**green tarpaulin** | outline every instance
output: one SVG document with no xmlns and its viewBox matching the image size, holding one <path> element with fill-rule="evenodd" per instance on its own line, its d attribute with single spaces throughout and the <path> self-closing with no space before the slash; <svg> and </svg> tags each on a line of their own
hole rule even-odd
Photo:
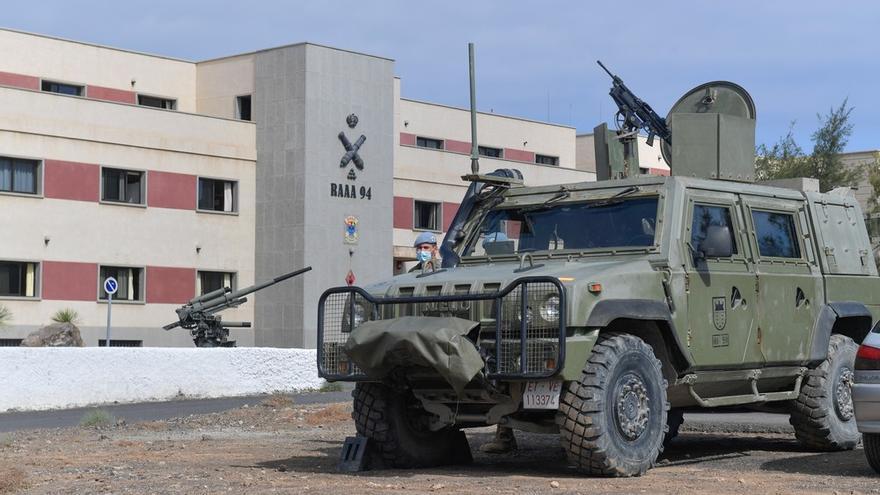
<svg viewBox="0 0 880 495">
<path fill-rule="evenodd" d="M 432 368 L 449 383 L 459 395 L 464 388 L 485 365 L 474 343 L 466 338 L 466 334 L 477 326 L 477 322 L 454 317 L 402 317 L 393 319 L 364 322 L 354 330 L 345 345 L 345 352 L 351 359 L 370 378 L 379 380 L 388 375 L 396 367 L 419 367 Z"/>
</svg>

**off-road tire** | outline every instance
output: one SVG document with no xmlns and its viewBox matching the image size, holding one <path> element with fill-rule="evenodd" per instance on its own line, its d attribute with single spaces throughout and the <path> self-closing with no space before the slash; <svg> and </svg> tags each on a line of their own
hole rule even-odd
<svg viewBox="0 0 880 495">
<path fill-rule="evenodd" d="M 358 383 L 352 392 L 353 402 L 352 418 L 355 422 L 357 433 L 368 438 L 368 449 L 371 458 L 370 468 L 420 468 L 444 465 L 471 463 L 472 459 L 467 439 L 462 431 L 455 429 L 446 429 L 435 432 L 417 426 L 416 416 L 425 414 L 421 408 L 416 406 L 416 399 L 409 394 L 397 392 L 382 384 L 370 383 Z"/>
<path fill-rule="evenodd" d="M 880 434 L 874 433 L 863 433 L 863 439 L 864 449 L 866 458 L 869 464 L 876 472 L 880 473 Z"/>
<path fill-rule="evenodd" d="M 852 408 L 851 387 L 857 346 L 851 338 L 835 333 L 830 339 L 828 356 L 818 367 L 808 372 L 803 381 L 799 397 L 793 402 L 790 423 L 794 428 L 797 439 L 805 446 L 822 451 L 850 450 L 855 448 L 860 438 Z"/>
<path fill-rule="evenodd" d="M 668 429 L 664 435 L 663 444 L 664 451 L 672 440 L 677 437 L 681 426 L 683 423 L 683 409 L 677 408 L 672 408 L 667 413 L 667 425 Z"/>
<path fill-rule="evenodd" d="M 562 445 L 570 462 L 581 472 L 591 475 L 622 477 L 640 476 L 653 466 L 663 447 L 664 436 L 667 431 L 667 409 L 666 384 L 661 371 L 661 363 L 655 356 L 651 347 L 638 337 L 623 333 L 612 332 L 600 335 L 584 368 L 580 379 L 570 383 L 562 395 L 556 420 L 560 429 Z"/>
</svg>

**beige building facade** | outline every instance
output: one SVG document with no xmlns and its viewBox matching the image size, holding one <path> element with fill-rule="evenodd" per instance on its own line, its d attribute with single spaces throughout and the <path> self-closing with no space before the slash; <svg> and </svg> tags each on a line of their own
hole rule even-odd
<svg viewBox="0 0 880 495">
<path fill-rule="evenodd" d="M 391 59 L 304 43 L 200 62 L 193 62 L 9 30 L 0 30 L 0 47 L 6 55 L 0 62 L 0 145 L 0 303 L 13 314 L 8 326 L 0 328 L 0 345 L 14 345 L 61 309 L 75 309 L 86 346 L 100 345 L 106 333 L 107 304 L 101 281 L 113 275 L 121 287 L 113 302 L 112 345 L 192 346 L 188 331 L 160 329 L 175 319 L 174 309 L 191 298 L 222 286 L 241 288 L 309 264 L 314 268 L 309 274 L 253 295 L 246 305 L 224 313 L 225 320 L 254 322 L 254 328 L 231 330 L 239 345 L 314 347 L 317 299 L 321 292 L 353 275 L 358 285 L 373 283 L 406 269 L 413 258 L 412 240 L 423 230 L 443 236 L 467 187 L 460 177 L 470 171 L 470 127 L 468 110 L 403 98 Z M 578 139 L 572 127 L 480 112 L 478 122 L 481 171 L 518 168 L 529 185 L 595 180 L 595 171 L 579 166 Z M 346 161 L 345 139 L 354 144 L 363 136 L 354 160 Z"/>
</svg>

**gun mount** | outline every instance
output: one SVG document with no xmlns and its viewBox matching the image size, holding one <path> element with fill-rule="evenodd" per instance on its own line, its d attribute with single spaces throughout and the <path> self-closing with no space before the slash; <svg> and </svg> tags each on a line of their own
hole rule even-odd
<svg viewBox="0 0 880 495">
<path fill-rule="evenodd" d="M 222 288 L 192 299 L 176 311 L 179 320 L 162 327 L 166 330 L 182 327 L 189 330 L 197 347 L 235 347 L 235 341 L 228 341 L 229 328 L 251 328 L 251 322 L 224 322 L 218 313 L 224 310 L 237 307 L 246 302 L 245 296 L 304 273 L 313 269 L 309 266 L 304 268 L 285 274 L 263 283 L 257 284 L 235 291 L 228 287 Z"/>
</svg>

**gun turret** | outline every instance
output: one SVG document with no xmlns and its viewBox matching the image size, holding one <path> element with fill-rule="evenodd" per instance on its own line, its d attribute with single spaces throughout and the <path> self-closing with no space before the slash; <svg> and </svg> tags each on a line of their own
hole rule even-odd
<svg viewBox="0 0 880 495">
<path fill-rule="evenodd" d="M 671 133 L 664 118 L 660 117 L 649 105 L 640 99 L 626 86 L 621 78 L 611 73 L 600 61 L 596 61 L 613 80 L 613 85 L 609 94 L 618 106 L 618 121 L 623 131 L 636 132 L 643 129 L 647 134 L 647 145 L 653 146 L 654 135 L 658 136 L 669 145 L 671 145 Z"/>
<path fill-rule="evenodd" d="M 192 336 L 197 347 L 215 347 L 219 346 L 230 347 L 235 345 L 235 341 L 228 341 L 229 328 L 251 328 L 251 322 L 223 322 L 221 317 L 216 314 L 227 309 L 238 307 L 247 301 L 245 296 L 304 273 L 312 269 L 310 266 L 277 277 L 269 281 L 247 287 L 233 292 L 228 286 L 194 298 L 176 310 L 178 321 L 165 325 L 163 329 L 168 330 L 180 327 L 190 330 Z"/>
</svg>

